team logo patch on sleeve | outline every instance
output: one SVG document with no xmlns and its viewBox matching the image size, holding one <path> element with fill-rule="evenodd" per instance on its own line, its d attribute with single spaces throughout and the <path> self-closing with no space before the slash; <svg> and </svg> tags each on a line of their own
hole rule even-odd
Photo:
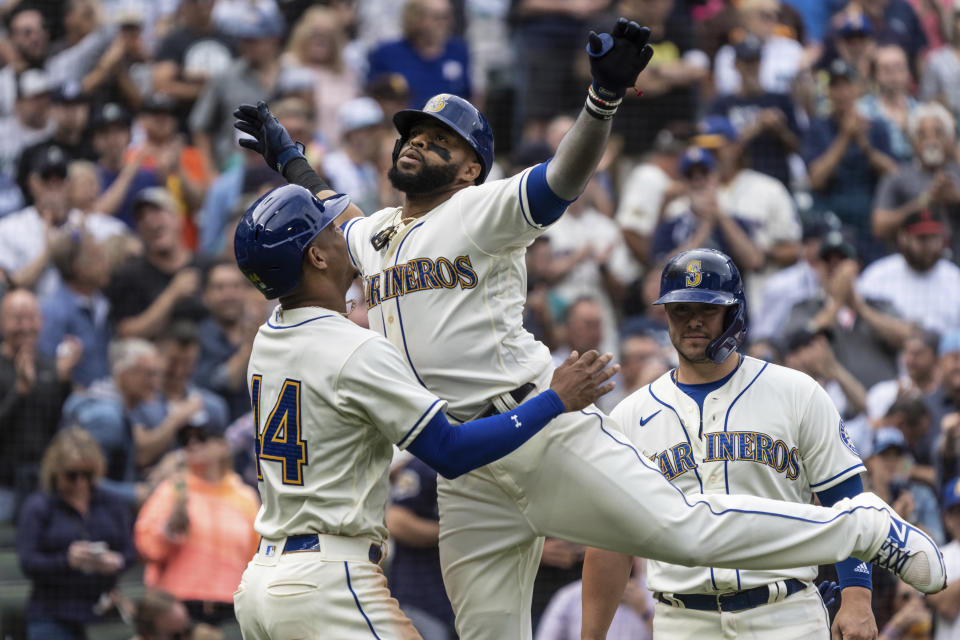
<svg viewBox="0 0 960 640">
<path fill-rule="evenodd" d="M 860 455 L 852 441 L 846 428 L 845 424 L 841 418 L 839 425 L 839 432 L 840 438 L 845 446 L 855 455 L 859 457 Z"/>
</svg>

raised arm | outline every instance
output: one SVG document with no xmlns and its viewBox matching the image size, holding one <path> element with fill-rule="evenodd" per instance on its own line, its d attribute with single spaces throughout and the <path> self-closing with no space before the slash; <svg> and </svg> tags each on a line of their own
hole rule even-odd
<svg viewBox="0 0 960 640">
<path fill-rule="evenodd" d="M 547 168 L 547 183 L 556 195 L 566 200 L 572 200 L 580 195 L 596 168 L 604 151 L 611 128 L 611 120 L 621 102 L 627 88 L 634 86 L 640 73 L 650 61 L 653 51 L 649 44 L 650 30 L 624 18 L 619 18 L 611 33 L 597 34 L 591 31 L 587 48 L 593 82 L 589 88 L 586 103 L 575 123 L 563 138 L 554 157 Z"/>
</svg>

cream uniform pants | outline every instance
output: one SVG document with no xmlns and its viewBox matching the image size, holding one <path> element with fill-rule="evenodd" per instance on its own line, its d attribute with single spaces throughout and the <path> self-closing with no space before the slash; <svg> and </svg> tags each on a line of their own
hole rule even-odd
<svg viewBox="0 0 960 640">
<path fill-rule="evenodd" d="M 833 563 L 851 556 L 872 558 L 888 534 L 890 518 L 885 511 L 846 498 L 830 508 L 736 495 L 706 495 L 687 498 L 632 446 L 611 420 L 592 406 L 581 412 L 563 414 L 515 452 L 496 462 L 453 480 L 440 479 L 437 490 L 440 510 L 440 556 L 446 590 L 451 599 L 461 640 L 529 640 L 532 636 L 530 611 L 533 584 L 545 536 L 683 565 L 751 569 L 772 569 Z"/>
<path fill-rule="evenodd" d="M 818 591 L 811 583 L 807 588 L 779 601 L 736 612 L 703 611 L 676 607 L 658 602 L 655 606 L 654 624 L 654 640 L 701 640 L 707 638 L 718 640 L 831 640 L 829 616 Z"/>
<path fill-rule="evenodd" d="M 329 551 L 306 551 L 283 554 L 266 552 L 267 548 L 282 549 L 284 539 L 269 540 L 264 539 L 257 554 L 247 566 L 234 598 L 236 616 L 245 640 L 356 640 L 360 639 L 403 640 L 421 640 L 420 636 L 388 590 L 386 579 L 380 567 L 367 559 L 368 539 L 357 545 L 346 544 Z M 360 539 L 341 538 L 347 541 Z"/>
</svg>

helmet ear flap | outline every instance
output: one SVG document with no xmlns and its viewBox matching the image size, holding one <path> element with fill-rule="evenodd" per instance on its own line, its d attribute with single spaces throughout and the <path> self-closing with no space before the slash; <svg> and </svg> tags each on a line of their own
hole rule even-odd
<svg viewBox="0 0 960 640">
<path fill-rule="evenodd" d="M 732 305 L 725 314 L 724 327 L 723 333 L 709 344 L 706 351 L 707 357 L 712 361 L 719 364 L 725 361 L 744 342 L 746 335 L 746 306 L 742 297 L 736 305 Z"/>
</svg>

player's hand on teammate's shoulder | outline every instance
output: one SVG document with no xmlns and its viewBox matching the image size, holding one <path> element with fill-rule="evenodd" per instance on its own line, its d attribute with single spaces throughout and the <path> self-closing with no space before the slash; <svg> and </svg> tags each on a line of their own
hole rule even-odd
<svg viewBox="0 0 960 640">
<path fill-rule="evenodd" d="M 620 364 L 609 366 L 614 354 L 608 353 L 601 355 L 595 350 L 591 350 L 581 355 L 574 350 L 564 363 L 555 370 L 550 387 L 559 397 L 567 412 L 580 410 L 588 406 L 601 396 L 614 390 L 615 382 L 606 382 L 620 370 Z"/>
</svg>

